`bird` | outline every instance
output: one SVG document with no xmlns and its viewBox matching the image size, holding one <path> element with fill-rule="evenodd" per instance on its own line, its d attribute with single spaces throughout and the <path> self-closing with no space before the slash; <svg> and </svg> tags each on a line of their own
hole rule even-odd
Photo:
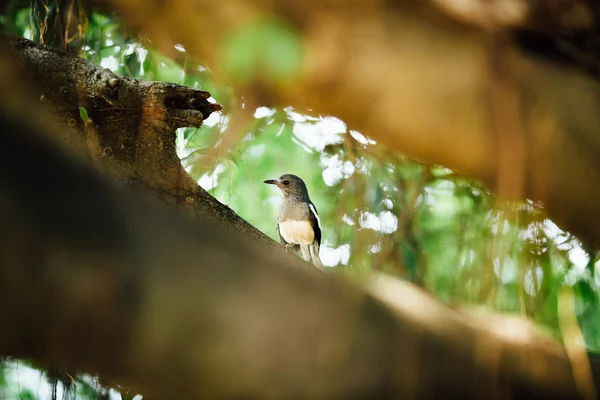
<svg viewBox="0 0 600 400">
<path fill-rule="evenodd" d="M 277 229 L 281 242 L 285 247 L 287 251 L 296 251 L 301 250 L 304 258 L 320 270 L 324 270 L 319 254 L 322 233 L 320 220 L 316 207 L 310 199 L 305 182 L 298 176 L 291 174 L 285 174 L 276 179 L 265 180 L 264 183 L 274 185 L 281 190 L 283 197 L 280 203 L 277 218 Z"/>
</svg>

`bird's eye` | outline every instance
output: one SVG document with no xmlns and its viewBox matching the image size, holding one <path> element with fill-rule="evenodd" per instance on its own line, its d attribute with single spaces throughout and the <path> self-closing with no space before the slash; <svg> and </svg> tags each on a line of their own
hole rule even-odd
<svg viewBox="0 0 600 400">
<path fill-rule="evenodd" d="M 282 182 L 284 185 L 288 185 L 289 184 L 289 180 L 285 180 Z"/>
</svg>

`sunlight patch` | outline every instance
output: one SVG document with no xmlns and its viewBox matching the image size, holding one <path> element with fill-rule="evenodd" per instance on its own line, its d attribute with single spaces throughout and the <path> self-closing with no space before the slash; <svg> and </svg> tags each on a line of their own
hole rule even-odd
<svg viewBox="0 0 600 400">
<path fill-rule="evenodd" d="M 146 57 L 148 54 L 148 50 L 147 50 L 141 46 L 138 45 L 135 50 L 137 55 L 140 67 L 140 76 L 144 76 L 145 75 L 144 64 Z"/>
<path fill-rule="evenodd" d="M 518 272 L 517 267 L 511 257 L 503 257 L 502 263 L 499 257 L 495 257 L 493 261 L 494 271 L 495 275 L 500 279 L 503 284 L 507 284 L 513 282 L 517 279 Z"/>
<path fill-rule="evenodd" d="M 523 284 L 525 291 L 531 296 L 535 296 L 541 288 L 542 281 L 544 276 L 544 273 L 541 267 L 529 268 L 525 273 Z"/>
<path fill-rule="evenodd" d="M 119 68 L 119 62 L 116 57 L 115 57 L 111 55 L 107 57 L 104 57 L 101 61 L 100 65 L 105 68 L 106 68 L 114 72 L 115 71 Z"/>
<path fill-rule="evenodd" d="M 339 156 L 337 154 L 331 157 L 324 157 L 321 159 L 321 163 L 325 168 L 322 173 L 323 181 L 329 186 L 333 186 L 343 179 L 348 178 L 354 173 L 355 169 L 354 165 L 349 161 L 342 162 Z"/>
<path fill-rule="evenodd" d="M 359 223 L 362 228 L 369 229 L 377 231 L 388 234 L 392 233 L 396 231 L 398 227 L 398 220 L 396 216 L 391 212 L 386 210 L 387 211 L 382 211 L 379 215 L 369 212 L 362 212 L 359 218 Z"/>
<path fill-rule="evenodd" d="M 589 262 L 590 258 L 588 254 L 578 245 L 574 245 L 572 249 L 569 252 L 569 259 L 573 264 L 576 270 L 580 272 L 584 270 Z"/>
<path fill-rule="evenodd" d="M 346 223 L 346 224 L 350 226 L 354 226 L 355 224 L 351 217 L 346 214 L 345 213 L 342 217 L 342 221 Z"/>
<path fill-rule="evenodd" d="M 321 245 L 319 253 L 320 257 L 323 264 L 330 267 L 338 265 L 338 264 L 347 265 L 349 260 L 350 254 L 350 244 L 345 244 L 335 248 L 331 248 L 325 245 Z"/>
<path fill-rule="evenodd" d="M 510 225 L 508 221 L 506 220 L 502 220 L 504 221 L 499 221 L 492 224 L 491 229 L 492 233 L 497 234 L 498 234 L 499 230 L 501 229 L 503 235 L 506 235 L 510 230 Z M 502 228 L 499 227 L 502 226 Z"/>
<path fill-rule="evenodd" d="M 368 248 L 368 252 L 372 254 L 380 252 L 382 248 L 381 242 L 378 242 L 378 243 L 371 245 Z"/>
<path fill-rule="evenodd" d="M 352 137 L 358 142 L 366 146 L 367 145 L 376 144 L 376 141 L 368 138 L 366 137 L 362 134 L 357 131 L 353 130 L 348 131 Z"/>
<path fill-rule="evenodd" d="M 389 210 L 390 210 L 393 208 L 393 204 L 392 200 L 388 199 L 385 199 L 380 202 L 380 206 Z"/>
<path fill-rule="evenodd" d="M 260 107 L 258 108 L 257 108 L 254 114 L 254 119 L 259 119 L 273 116 L 275 114 L 276 110 L 265 107 Z"/>
<path fill-rule="evenodd" d="M 293 134 L 308 146 L 317 151 L 322 151 L 327 145 L 341 143 L 343 142 L 343 135 L 346 130 L 346 125 L 339 119 L 332 117 L 325 117 L 323 118 L 319 118 L 317 122 L 296 122 L 293 127 Z"/>
<path fill-rule="evenodd" d="M 210 171 L 206 173 L 199 179 L 198 184 L 207 191 L 212 189 L 218 185 L 218 177 L 220 173 L 224 172 L 226 168 L 223 164 L 218 164 L 213 171 Z"/>
<path fill-rule="evenodd" d="M 210 127 L 215 126 L 217 123 L 221 123 L 223 126 L 224 131 L 227 124 L 227 121 L 223 116 L 222 114 L 213 111 L 207 119 L 203 120 L 203 126 Z"/>
</svg>

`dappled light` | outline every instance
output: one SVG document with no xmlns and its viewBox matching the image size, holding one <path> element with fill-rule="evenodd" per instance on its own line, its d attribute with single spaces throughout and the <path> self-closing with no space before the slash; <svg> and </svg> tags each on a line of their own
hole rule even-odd
<svg viewBox="0 0 600 400">
<path fill-rule="evenodd" d="M 0 399 L 152 399 L 155 393 L 141 393 L 146 387 L 164 387 L 158 398 L 197 374 L 202 387 L 183 390 L 192 397 L 279 398 L 298 392 L 302 398 L 347 398 L 348 392 L 377 397 L 434 398 L 448 387 L 480 397 L 518 398 L 517 393 L 594 398 L 596 380 L 586 354 L 600 352 L 600 225 L 598 148 L 597 79 L 575 56 L 561 54 L 562 65 L 537 48 L 554 41 L 554 30 L 592 29 L 595 8 L 583 1 L 566 8 L 564 21 L 553 7 L 528 1 L 431 0 L 383 3 L 360 1 L 355 4 L 237 1 L 214 4 L 198 0 L 161 5 L 134 0 L 93 1 L 39 0 L 0 2 L 0 25 L 9 36 L 2 40 L 23 59 L 15 66 L 7 55 L 0 65 L 13 73 L 29 73 L 14 91 L 32 93 L 34 100 L 8 96 L 10 83 L 0 85 L 8 115 L 28 115 L 27 101 L 51 115 L 46 130 L 119 189 L 106 190 L 106 197 L 125 202 L 116 191 L 125 188 L 177 211 L 199 231 L 171 224 L 151 213 L 147 223 L 129 199 L 120 213 L 123 243 L 116 251 L 70 258 L 69 247 L 57 249 L 57 259 L 80 267 L 62 275 L 39 275 L 53 284 L 78 286 L 65 294 L 107 307 L 98 313 L 116 327 L 124 322 L 111 314 L 120 294 L 137 314 L 124 326 L 123 367 L 112 375 L 86 358 L 78 371 L 76 356 L 35 350 L 12 354 L 0 344 Z M 302 177 L 318 213 L 321 236 L 318 256 L 325 268 L 324 277 L 282 245 L 277 216 L 282 193 L 263 182 L 287 173 Z M 96 273 L 106 294 L 86 294 L 86 262 L 131 265 L 130 273 Z M 60 316 L 79 333 L 90 306 L 86 302 L 71 315 Z M 55 67 L 50 60 L 67 56 L 47 49 L 59 49 L 78 57 L 77 67 Z M 167 378 L 152 379 L 162 366 L 174 366 Z M 214 376 L 208 362 L 235 376 Z M 481 388 L 470 371 L 483 371 Z M 425 341 L 442 354 L 438 363 Z M 34 51 L 45 56 L 43 61 L 32 61 Z M 273 388 L 264 385 L 273 372 Z M 67 362 L 56 371 L 55 360 Z M 387 383 L 392 373 L 400 382 Z M 43 183 L 46 171 L 36 171 Z"/>
</svg>

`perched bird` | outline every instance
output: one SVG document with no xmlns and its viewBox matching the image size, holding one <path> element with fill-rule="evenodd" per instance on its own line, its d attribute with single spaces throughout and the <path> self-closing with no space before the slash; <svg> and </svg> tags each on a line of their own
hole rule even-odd
<svg viewBox="0 0 600 400">
<path fill-rule="evenodd" d="M 277 228 L 281 241 L 285 246 L 288 251 L 301 249 L 304 258 L 318 268 L 324 270 L 324 268 L 319 257 L 319 252 L 321 240 L 321 231 L 320 220 L 315 206 L 310 199 L 306 185 L 302 179 L 295 175 L 289 174 L 284 174 L 280 178 L 263 181 L 267 184 L 272 184 L 276 186 L 281 190 L 283 197 L 279 207 Z"/>
</svg>

